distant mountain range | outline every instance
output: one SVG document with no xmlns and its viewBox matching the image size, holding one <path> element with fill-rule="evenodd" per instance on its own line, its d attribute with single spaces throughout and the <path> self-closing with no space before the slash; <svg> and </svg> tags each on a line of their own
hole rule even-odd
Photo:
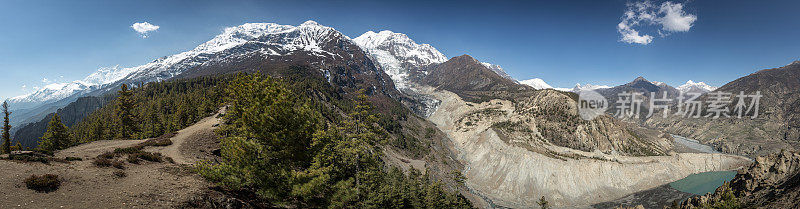
<svg viewBox="0 0 800 209">
<path fill-rule="evenodd" d="M 334 105 L 325 100 L 332 98 L 351 98 L 363 91 L 372 105 L 382 116 L 381 125 L 387 126 L 389 140 L 419 142 L 419 146 L 430 150 L 417 158 L 428 171 L 448 181 L 474 202 L 524 208 L 536 207 L 534 200 L 543 195 L 557 198 L 550 200 L 561 206 L 584 206 L 668 183 L 695 172 L 729 169 L 743 158 L 734 156 L 701 154 L 677 155 L 671 133 L 692 137 L 728 153 L 750 154 L 798 145 L 800 139 L 800 62 L 776 69 L 763 70 L 736 80 L 716 89 L 701 82 L 689 81 L 677 88 L 640 77 L 619 86 L 579 84 L 570 89 L 554 88 L 539 78 L 518 81 L 509 76 L 500 66 L 480 61 L 468 55 L 448 58 L 429 44 L 418 44 L 405 34 L 389 31 L 369 32 L 352 39 L 330 27 L 309 20 L 297 26 L 268 23 L 250 23 L 228 28 L 221 34 L 189 51 L 161 58 L 140 66 L 128 68 L 104 68 L 80 81 L 55 85 L 9 100 L 16 108 L 16 122 L 29 124 L 18 128 L 15 138 L 34 145 L 44 128 L 48 116 L 57 111 L 69 124 L 79 121 L 94 109 L 107 103 L 112 97 L 101 97 L 115 91 L 122 84 L 140 85 L 149 82 L 247 72 L 260 72 L 270 76 L 307 81 L 314 86 L 306 89 L 323 105 Z M 613 101 L 620 92 L 666 93 L 671 97 L 690 92 L 704 93 L 716 91 L 762 91 L 765 119 L 745 121 L 695 121 L 672 117 L 661 120 L 622 120 L 605 115 L 589 120 L 582 120 L 578 111 L 577 92 L 594 90 Z M 453 183 L 452 172 L 463 172 L 466 182 Z M 575 179 L 582 179 L 582 189 L 574 190 Z"/>
<path fill-rule="evenodd" d="M 705 82 L 695 82 L 691 80 L 689 80 L 684 84 L 677 87 L 678 90 L 683 93 L 705 93 L 716 90 L 717 88 L 704 83 Z"/>
<path fill-rule="evenodd" d="M 12 123 L 15 127 L 23 124 L 35 122 L 52 112 L 83 96 L 100 96 L 117 88 L 123 83 L 135 85 L 142 83 L 165 80 L 178 76 L 188 71 L 222 65 L 227 62 L 238 62 L 247 57 L 257 55 L 275 61 L 279 57 L 290 57 L 299 51 L 312 56 L 336 59 L 344 59 L 343 55 L 327 49 L 337 42 L 351 42 L 369 52 L 370 56 L 380 63 L 380 68 L 389 75 L 399 89 L 405 88 L 408 79 L 427 74 L 427 69 L 422 67 L 446 62 L 448 58 L 428 44 L 417 44 L 406 35 L 389 31 L 374 32 L 370 31 L 352 40 L 334 29 L 319 24 L 313 21 L 308 21 L 298 26 L 282 25 L 271 23 L 250 23 L 228 28 L 221 34 L 189 51 L 160 58 L 143 65 L 127 68 L 102 68 L 81 80 L 65 83 L 52 84 L 29 94 L 14 97 L 8 100 L 15 113 Z M 488 67 L 501 76 L 510 78 L 500 66 L 484 63 Z M 313 64 L 323 66 L 327 64 L 319 62 Z M 203 74 L 194 71 L 193 75 Z M 187 77 L 192 75 L 184 75 L 180 77 Z"/>
<path fill-rule="evenodd" d="M 669 118 L 653 117 L 644 122 L 646 126 L 663 129 L 673 133 L 693 138 L 712 145 L 724 152 L 752 156 L 757 156 L 772 153 L 783 149 L 790 150 L 800 149 L 800 60 L 782 67 L 762 70 L 732 81 L 712 91 L 736 94 L 742 92 L 748 95 L 758 93 L 762 96 L 759 101 L 759 116 L 754 119 L 746 116 L 751 116 L 753 112 L 742 118 L 737 117 L 713 119 L 704 117 L 696 118 L 668 117 Z M 726 107 L 733 110 L 733 102 Z"/>
</svg>

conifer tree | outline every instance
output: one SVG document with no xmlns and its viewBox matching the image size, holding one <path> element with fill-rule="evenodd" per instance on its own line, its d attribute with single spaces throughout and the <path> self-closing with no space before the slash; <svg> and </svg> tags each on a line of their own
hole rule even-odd
<svg viewBox="0 0 800 209">
<path fill-rule="evenodd" d="M 537 203 L 540 207 L 542 209 L 548 209 L 550 208 L 550 204 L 549 203 L 545 198 L 543 195 L 537 202 Z"/>
<path fill-rule="evenodd" d="M 4 120 L 2 136 L 3 141 L 2 148 L 3 153 L 11 154 L 11 152 L 10 145 L 11 147 L 10 132 L 11 126 L 9 125 L 10 115 L 11 114 L 8 109 L 8 104 L 7 102 L 3 102 L 2 107 L 3 108 Z"/>
<path fill-rule="evenodd" d="M 117 125 L 116 129 L 117 133 L 117 137 L 121 139 L 130 139 L 136 131 L 137 127 L 136 126 L 134 117 L 132 111 L 135 105 L 132 90 L 128 88 L 128 84 L 123 84 L 120 91 L 118 91 L 117 105 L 116 107 Z"/>
<path fill-rule="evenodd" d="M 56 112 L 53 116 L 48 124 L 47 130 L 42 137 L 39 143 L 39 148 L 48 151 L 53 151 L 69 147 L 71 145 L 68 128 L 62 123 L 60 116 Z"/>
</svg>

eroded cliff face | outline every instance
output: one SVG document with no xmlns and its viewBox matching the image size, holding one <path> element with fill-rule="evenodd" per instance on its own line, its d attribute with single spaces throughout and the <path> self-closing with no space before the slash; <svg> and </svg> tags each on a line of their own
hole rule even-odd
<svg viewBox="0 0 800 209">
<path fill-rule="evenodd" d="M 687 209 L 698 208 L 704 205 L 727 204 L 733 203 L 750 208 L 800 208 L 800 153 L 785 151 L 757 157 L 751 165 L 739 171 L 731 182 L 720 187 L 713 193 L 691 198 L 680 205 L 680 208 Z"/>
<path fill-rule="evenodd" d="M 592 204 L 619 198 L 631 193 L 659 186 L 698 172 L 735 169 L 750 162 L 747 158 L 721 154 L 676 153 L 668 154 L 671 147 L 670 138 L 647 135 L 652 138 L 637 138 L 625 125 L 606 117 L 586 122 L 565 121 L 574 108 L 574 104 L 568 102 L 569 98 L 560 92 L 545 92 L 538 96 L 519 100 L 515 102 L 496 99 L 480 103 L 468 103 L 452 92 L 421 87 L 421 93 L 432 96 L 441 102 L 438 109 L 428 118 L 451 139 L 459 159 L 465 166 L 466 184 L 477 193 L 489 199 L 496 205 L 521 208 L 536 207 L 535 201 L 544 196 L 554 205 L 562 207 L 588 207 Z M 558 128 L 558 124 L 568 126 L 560 136 L 574 134 L 575 138 L 567 138 L 562 142 L 557 142 L 540 131 L 543 127 Z M 547 109 L 548 105 L 567 105 L 559 108 L 566 113 L 566 117 L 550 117 L 557 114 L 535 114 L 539 109 Z M 498 124 L 515 124 L 505 128 Z M 648 154 L 644 154 L 643 149 L 649 150 Z M 629 151 L 634 148 L 641 151 Z"/>
<path fill-rule="evenodd" d="M 800 207 L 800 153 L 784 151 L 781 152 L 756 158 L 755 162 L 748 168 L 741 171 L 731 182 L 731 186 L 734 190 L 736 195 L 749 205 L 758 207 L 775 208 L 796 208 Z"/>
</svg>

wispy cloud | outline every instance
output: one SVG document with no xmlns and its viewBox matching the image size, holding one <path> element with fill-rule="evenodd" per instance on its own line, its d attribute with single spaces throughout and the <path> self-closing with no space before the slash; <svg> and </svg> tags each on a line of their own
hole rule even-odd
<svg viewBox="0 0 800 209">
<path fill-rule="evenodd" d="M 152 23 L 144 22 L 137 22 L 130 26 L 138 33 L 139 33 L 142 38 L 146 38 L 148 37 L 148 33 L 156 30 L 160 28 L 160 26 L 151 24 Z"/>
<path fill-rule="evenodd" d="M 648 0 L 639 2 L 628 3 L 627 8 L 621 19 L 621 22 L 617 25 L 617 29 L 621 36 L 620 41 L 631 44 L 639 44 L 646 45 L 650 43 L 654 40 L 653 36 L 647 34 L 641 33 L 637 27 L 644 26 L 658 25 L 662 27 L 656 32 L 662 37 L 668 36 L 673 32 L 685 32 L 689 31 L 697 19 L 697 15 L 685 13 L 683 4 L 669 1 L 664 2 L 657 6 Z"/>
</svg>

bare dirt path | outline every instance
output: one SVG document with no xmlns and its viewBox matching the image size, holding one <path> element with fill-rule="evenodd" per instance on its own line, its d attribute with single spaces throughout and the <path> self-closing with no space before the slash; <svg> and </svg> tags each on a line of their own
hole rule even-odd
<svg viewBox="0 0 800 209">
<path fill-rule="evenodd" d="M 56 154 L 59 158 L 68 156 L 75 157 L 82 157 L 84 161 L 74 161 L 69 163 L 51 162 L 49 165 L 37 162 L 24 162 L 0 160 L 0 208 L 170 208 L 187 200 L 191 197 L 200 193 L 209 186 L 201 177 L 190 172 L 188 168 L 177 164 L 144 162 L 137 165 L 126 163 L 124 169 L 118 169 L 109 167 L 101 168 L 92 164 L 93 157 L 118 147 L 125 147 L 135 144 L 138 140 L 130 141 L 99 141 L 75 147 Z M 23 180 L 33 174 L 37 175 L 50 174 L 57 174 L 62 181 L 61 186 L 58 190 L 48 193 L 40 193 L 26 188 Z M 125 172 L 126 177 L 119 177 L 113 174 L 116 170 Z"/>
<path fill-rule="evenodd" d="M 59 151 L 55 153 L 55 157 L 59 158 L 72 157 L 80 157 L 86 159 L 92 158 L 105 152 L 112 151 L 117 148 L 124 147 L 128 147 L 136 145 L 147 140 L 101 140 L 77 146 L 72 147 Z"/>
<path fill-rule="evenodd" d="M 214 131 L 222 119 L 218 118 L 220 112 L 212 116 L 206 117 L 195 124 L 179 131 L 175 136 L 171 138 L 172 145 L 161 147 L 149 147 L 144 150 L 148 152 L 157 152 L 161 153 L 165 156 L 170 157 L 178 164 L 183 164 L 190 165 L 201 160 L 213 160 L 214 157 L 212 153 L 213 149 L 218 149 L 218 140 Z"/>
<path fill-rule="evenodd" d="M 201 120 L 196 124 L 180 131 L 172 139 L 173 145 L 155 148 L 149 147 L 144 151 L 159 152 L 174 159 L 176 163 L 159 163 L 143 161 L 138 164 L 125 163 L 125 170 L 111 167 L 97 167 L 92 163 L 96 156 L 115 149 L 134 146 L 146 140 L 112 140 L 96 141 L 56 152 L 54 158 L 79 157 L 84 159 L 67 163 L 57 162 L 43 163 L 0 160 L 0 208 L 172 208 L 205 192 L 212 185 L 193 172 L 190 165 L 198 160 L 210 160 L 215 158 L 211 152 L 219 147 L 218 140 L 213 130 L 219 122 L 216 114 Z M 37 175 L 56 174 L 62 182 L 58 190 L 48 193 L 40 193 L 26 188 L 23 180 L 33 174 Z M 126 175 L 122 178 L 113 173 L 123 171 Z"/>
</svg>

